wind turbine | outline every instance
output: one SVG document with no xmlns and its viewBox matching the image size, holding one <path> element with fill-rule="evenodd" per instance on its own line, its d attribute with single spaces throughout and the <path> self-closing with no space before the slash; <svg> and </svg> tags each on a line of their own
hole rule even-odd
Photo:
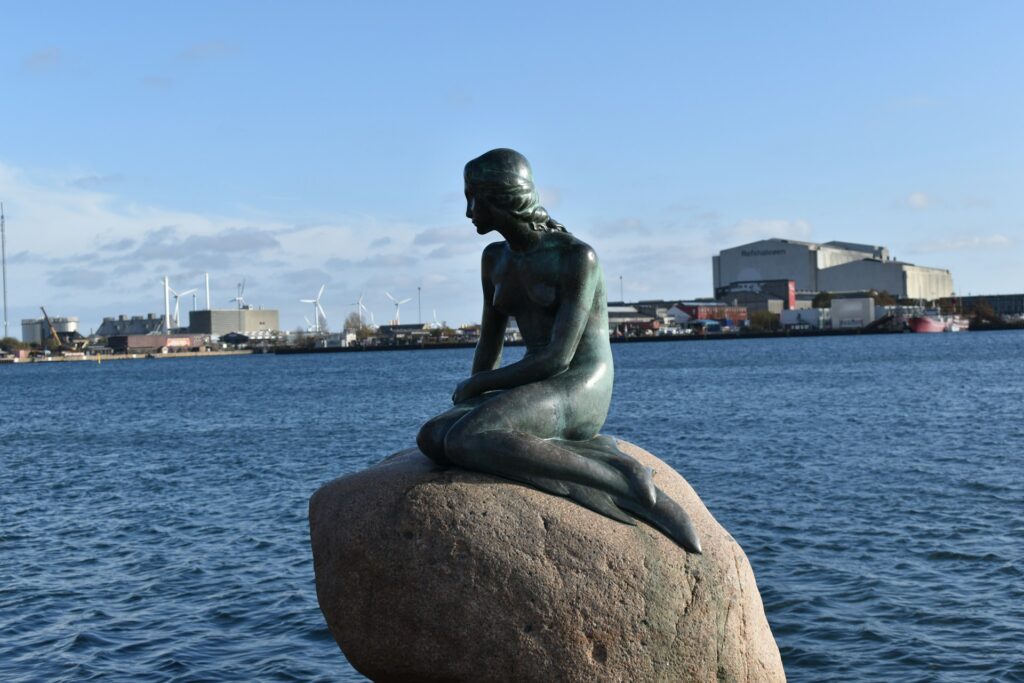
<svg viewBox="0 0 1024 683">
<path fill-rule="evenodd" d="M 321 315 L 326 324 L 326 314 L 320 304 L 320 300 L 326 285 L 322 285 L 315 299 L 304 299 L 300 300 L 300 303 L 304 303 L 313 304 L 315 319 L 315 332 L 320 333 L 320 325 Z"/>
<path fill-rule="evenodd" d="M 169 335 L 171 330 L 170 319 L 170 307 L 169 300 L 170 294 L 169 279 L 166 275 L 162 279 L 164 294 L 164 316 L 163 333 Z"/>
<path fill-rule="evenodd" d="M 399 313 L 400 305 L 411 301 L 411 298 L 407 298 L 400 301 L 395 299 L 391 294 L 385 291 L 386 296 L 395 304 L 395 314 L 394 325 L 400 325 L 400 320 Z"/>
<path fill-rule="evenodd" d="M 173 294 L 175 302 L 174 305 L 174 319 L 176 328 L 180 328 L 180 298 L 190 294 L 195 294 L 197 290 L 194 288 L 180 293 L 168 287 L 170 293 Z M 194 304 L 193 309 L 194 311 Z"/>
<path fill-rule="evenodd" d="M 360 327 L 364 326 L 363 325 L 363 313 L 367 311 L 367 308 L 363 304 L 363 293 L 361 292 L 356 302 L 352 302 L 351 305 L 357 307 L 357 311 L 359 319 Z"/>
</svg>

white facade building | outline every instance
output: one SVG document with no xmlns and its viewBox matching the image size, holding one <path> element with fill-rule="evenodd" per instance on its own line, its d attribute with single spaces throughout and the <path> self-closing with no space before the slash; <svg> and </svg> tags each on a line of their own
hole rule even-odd
<svg viewBox="0 0 1024 683">
<path fill-rule="evenodd" d="M 953 292 L 952 277 L 948 270 L 925 267 L 891 260 L 887 247 L 835 241 L 821 244 L 774 238 L 726 249 L 713 258 L 713 275 L 715 291 L 736 282 L 787 279 L 796 281 L 796 290 L 806 292 L 830 292 L 885 291 L 899 298 L 917 298 L 931 300 L 951 296 Z"/>
<path fill-rule="evenodd" d="M 819 272 L 820 291 L 839 292 L 865 291 L 869 289 L 887 292 L 899 298 L 933 300 L 953 296 L 952 276 L 948 270 L 923 267 L 898 261 L 862 260 L 843 264 Z"/>
<path fill-rule="evenodd" d="M 873 298 L 862 298 L 833 299 L 831 303 L 831 324 L 833 329 L 861 328 L 871 323 L 875 320 L 876 307 Z"/>
</svg>

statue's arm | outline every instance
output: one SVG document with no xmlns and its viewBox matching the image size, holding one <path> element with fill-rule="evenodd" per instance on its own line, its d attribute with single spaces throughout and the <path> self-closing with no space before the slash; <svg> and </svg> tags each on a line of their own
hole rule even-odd
<svg viewBox="0 0 1024 683">
<path fill-rule="evenodd" d="M 508 317 L 493 307 L 494 287 L 491 275 L 494 262 L 501 247 L 501 243 L 489 245 L 483 252 L 481 264 L 481 273 L 483 296 L 483 310 L 481 320 L 480 337 L 475 350 L 472 371 L 474 375 L 483 371 L 495 370 L 500 363 L 508 321 Z"/>
<path fill-rule="evenodd" d="M 560 286 L 560 300 L 551 335 L 551 341 L 544 349 L 526 356 L 520 361 L 501 368 L 481 372 L 474 375 L 460 386 L 457 392 L 463 399 L 478 395 L 488 391 L 508 389 L 557 376 L 569 368 L 589 319 L 600 275 L 600 269 L 594 252 L 583 244 L 572 247 L 563 262 L 564 271 Z"/>
</svg>

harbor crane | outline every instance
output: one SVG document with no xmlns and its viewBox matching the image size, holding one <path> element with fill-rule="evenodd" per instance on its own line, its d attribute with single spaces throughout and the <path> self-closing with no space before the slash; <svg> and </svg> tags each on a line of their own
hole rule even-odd
<svg viewBox="0 0 1024 683">
<path fill-rule="evenodd" d="M 71 339 L 73 333 L 69 333 L 66 339 L 62 337 L 49 317 L 44 307 L 40 306 L 45 321 L 50 332 L 51 338 L 56 342 L 61 352 L 72 352 L 81 350 L 88 342 L 84 339 L 77 343 Z"/>
</svg>

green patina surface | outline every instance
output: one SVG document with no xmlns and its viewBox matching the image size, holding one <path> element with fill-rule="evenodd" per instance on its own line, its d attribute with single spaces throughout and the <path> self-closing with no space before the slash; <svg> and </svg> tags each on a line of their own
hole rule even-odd
<svg viewBox="0 0 1024 683">
<path fill-rule="evenodd" d="M 424 423 L 416 440 L 422 452 L 439 463 L 463 467 L 526 483 L 553 494 L 564 496 L 609 517 L 631 525 L 637 517 L 653 525 L 690 552 L 700 552 L 700 542 L 686 513 L 653 484 L 652 472 L 617 448 L 614 439 L 600 434 L 610 406 L 614 371 L 609 339 L 604 277 L 595 250 L 572 235 L 541 207 L 530 166 L 524 156 L 510 149 L 495 149 L 467 163 L 464 175 L 468 215 L 480 235 L 497 232 L 503 239 L 484 248 L 481 269 L 483 307 L 480 338 L 474 357 L 472 374 L 455 388 L 452 408 Z M 528 350 L 520 361 L 504 366 L 500 364 L 508 319 L 514 317 Z"/>
</svg>

